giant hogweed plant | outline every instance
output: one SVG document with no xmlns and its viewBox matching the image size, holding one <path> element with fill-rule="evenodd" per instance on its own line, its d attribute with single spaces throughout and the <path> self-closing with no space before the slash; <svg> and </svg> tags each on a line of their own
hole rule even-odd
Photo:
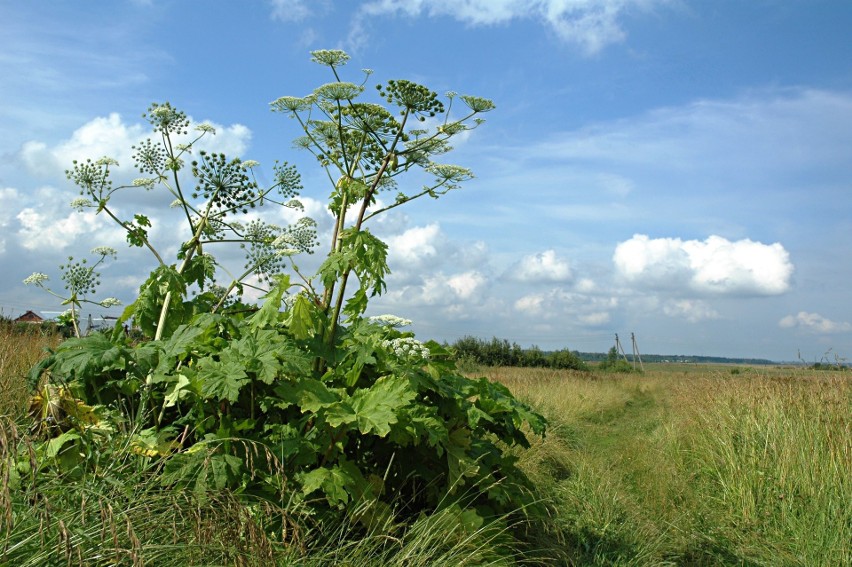
<svg viewBox="0 0 852 567">
<path fill-rule="evenodd" d="M 273 185 L 261 188 L 253 173 L 257 163 L 195 150 L 196 141 L 213 132 L 203 123 L 192 137 L 188 116 L 168 104 L 153 104 L 145 115 L 156 135 L 134 148 L 135 165 L 143 176 L 128 186 L 112 186 L 111 158 L 74 164 L 67 175 L 82 191 L 75 207 L 92 207 L 124 228 L 130 245 L 149 249 L 156 265 L 112 332 L 67 340 L 30 374 L 33 386 L 42 385 L 32 405 L 39 433 L 45 437 L 44 462 L 81 476 L 99 473 L 90 448 L 108 437 L 125 436 L 123 459 L 163 460 L 156 479 L 166 487 L 184 487 L 200 492 L 221 488 L 277 501 L 306 503 L 312 512 L 335 514 L 358 508 L 367 522 L 386 517 L 392 506 L 402 506 L 412 516 L 454 500 L 466 510 L 468 520 L 525 508 L 532 500 L 529 486 L 507 447 L 528 445 L 527 434 L 544 434 L 545 421 L 497 383 L 460 375 L 449 352 L 433 341 L 421 343 L 403 329 L 408 322 L 391 316 L 365 317 L 369 299 L 386 291 L 387 246 L 367 228 L 371 218 L 422 197 L 439 198 L 473 176 L 467 169 L 433 161 L 451 150 L 450 139 L 482 123 L 480 115 L 494 108 L 489 100 L 449 93 L 443 99 L 426 87 L 404 80 L 391 80 L 377 86 L 378 103 L 365 101 L 369 70 L 361 83 L 345 82 L 340 73 L 349 56 L 335 50 L 312 52 L 313 61 L 329 68 L 334 80 L 303 97 L 282 97 L 271 103 L 272 110 L 294 119 L 303 132 L 294 145 L 312 153 L 329 178 L 334 229 L 325 260 L 311 278 L 301 272 L 294 260 L 317 249 L 316 225 L 307 218 L 285 228 L 239 218 L 252 208 L 271 205 L 299 208 L 300 177 L 291 165 L 276 165 Z M 112 200 L 124 190 L 169 192 L 185 223 L 187 237 L 171 264 L 149 237 L 152 220 L 143 215 L 122 216 Z M 246 251 L 245 271 L 220 286 L 213 279 L 223 271 L 212 254 L 227 243 L 239 243 Z M 260 307 L 245 306 L 238 297 L 253 273 L 269 284 Z M 417 169 L 432 181 L 412 190 L 399 180 Z M 130 320 L 145 337 L 131 339 L 121 330 Z"/>
</svg>

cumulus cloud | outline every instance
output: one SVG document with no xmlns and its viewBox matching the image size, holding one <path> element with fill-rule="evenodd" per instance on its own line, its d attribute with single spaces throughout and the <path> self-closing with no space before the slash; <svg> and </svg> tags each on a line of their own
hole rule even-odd
<svg viewBox="0 0 852 567">
<path fill-rule="evenodd" d="M 679 299 L 667 301 L 663 306 L 663 311 L 665 315 L 675 318 L 683 318 L 690 322 L 697 322 L 705 320 L 718 319 L 720 314 L 705 302 L 700 300 Z"/>
<path fill-rule="evenodd" d="M 523 316 L 540 320 L 563 320 L 567 318 L 589 326 L 598 326 L 610 322 L 612 310 L 618 307 L 619 303 L 617 297 L 591 295 L 586 293 L 580 293 L 560 288 L 556 288 L 548 291 L 527 294 L 517 299 L 513 305 L 515 312 Z"/>
<path fill-rule="evenodd" d="M 668 0 L 576 0 L 569 2 L 562 0 L 374 0 L 361 5 L 360 14 L 362 19 L 384 15 L 402 15 L 410 17 L 418 17 L 424 15 L 431 17 L 451 17 L 472 26 L 484 26 L 506 24 L 514 20 L 533 19 L 542 23 L 564 41 L 578 45 L 586 54 L 591 55 L 600 51 L 608 45 L 623 41 L 626 35 L 619 22 L 625 12 L 636 8 L 649 9 L 657 5 L 665 4 Z M 357 25 L 364 25 L 358 19 Z"/>
<path fill-rule="evenodd" d="M 452 276 L 447 279 L 447 284 L 453 291 L 457 298 L 465 300 L 474 298 L 476 294 L 480 293 L 485 286 L 487 281 L 484 275 L 475 271 L 470 271 Z"/>
<path fill-rule="evenodd" d="M 636 234 L 630 239 L 617 245 L 613 258 L 617 273 L 629 282 L 654 288 L 671 289 L 686 289 L 694 292 L 712 294 L 774 295 L 787 292 L 791 286 L 791 277 L 794 269 L 787 252 L 780 243 L 766 244 L 745 239 L 732 242 L 719 236 L 711 236 L 704 241 L 663 238 L 652 239 L 642 234 Z"/>
<path fill-rule="evenodd" d="M 846 322 L 835 322 L 817 313 L 812 313 L 801 311 L 798 314 L 786 316 L 779 321 L 779 326 L 786 329 L 795 328 L 799 328 L 813 333 L 826 334 L 840 333 L 852 331 L 852 323 Z"/>
<path fill-rule="evenodd" d="M 0 254 L 4 253 L 6 249 L 6 235 L 11 222 L 14 217 L 14 208 L 17 204 L 20 196 L 17 190 L 13 188 L 0 188 Z"/>
<path fill-rule="evenodd" d="M 382 229 L 393 228 L 392 234 L 379 234 L 388 245 L 388 261 L 395 284 L 404 285 L 420 280 L 423 273 L 453 273 L 468 270 L 482 271 L 488 262 L 487 248 L 482 241 L 466 242 L 451 239 L 441 230 L 439 223 L 431 223 L 426 225 L 403 228 L 394 224 L 381 226 Z"/>
<path fill-rule="evenodd" d="M 75 130 L 69 138 L 51 147 L 40 141 L 27 141 L 22 146 L 18 156 L 31 172 L 42 177 L 64 177 L 64 171 L 72 166 L 73 161 L 95 160 L 107 156 L 117 160 L 121 167 L 116 169 L 129 178 L 137 175 L 133 167 L 131 147 L 149 137 L 153 137 L 149 124 L 127 124 L 117 112 L 105 117 L 97 117 Z M 207 121 L 215 130 L 217 134 L 205 136 L 195 146 L 197 151 L 222 152 L 229 156 L 242 155 L 248 148 L 251 138 L 251 130 L 240 123 L 226 126 Z M 191 130 L 188 136 L 176 136 L 173 143 L 186 143 L 197 136 L 197 132 Z"/>
<path fill-rule="evenodd" d="M 552 283 L 567 282 L 572 279 L 572 273 L 568 262 L 557 257 L 555 250 L 548 250 L 543 252 L 527 256 L 507 270 L 506 277 L 511 280 L 526 283 L 548 282 Z"/>
<path fill-rule="evenodd" d="M 410 228 L 401 234 L 388 238 L 389 254 L 389 259 L 397 261 L 411 267 L 423 264 L 438 257 L 438 244 L 441 233 L 438 223 L 432 223 L 428 225 Z"/>
<path fill-rule="evenodd" d="M 32 251 L 58 251 L 81 245 L 81 240 L 87 245 L 107 245 L 119 248 L 124 248 L 125 235 L 124 231 L 103 218 L 99 218 L 92 209 L 81 213 L 72 210 L 67 206 L 71 198 L 70 194 L 57 191 L 51 188 L 43 188 L 37 192 L 41 204 L 36 207 L 24 207 L 14 216 L 18 222 L 17 239 L 22 248 Z"/>
<path fill-rule="evenodd" d="M 381 303 L 393 308 L 398 307 L 409 309 L 420 307 L 428 307 L 439 310 L 444 313 L 453 313 L 458 316 L 465 316 L 464 311 L 468 309 L 474 311 L 476 306 L 484 304 L 489 299 L 487 291 L 489 284 L 488 278 L 482 273 L 473 270 L 454 274 L 446 274 L 442 272 L 432 273 L 421 277 L 417 282 L 395 287 L 381 298 Z"/>
<path fill-rule="evenodd" d="M 131 146 L 145 137 L 147 129 L 140 124 L 132 125 L 124 124 L 119 114 L 113 113 L 106 117 L 97 117 L 74 131 L 70 138 L 51 148 L 41 141 L 27 141 L 22 147 L 20 155 L 24 163 L 31 172 L 46 177 L 60 174 L 72 164 L 74 160 L 83 161 L 87 159 L 95 160 L 105 156 L 111 157 L 120 162 L 130 162 Z"/>
</svg>

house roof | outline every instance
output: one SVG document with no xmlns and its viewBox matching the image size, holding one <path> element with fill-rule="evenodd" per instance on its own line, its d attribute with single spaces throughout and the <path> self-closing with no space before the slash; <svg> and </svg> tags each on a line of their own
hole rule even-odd
<svg viewBox="0 0 852 567">
<path fill-rule="evenodd" d="M 30 310 L 29 310 L 14 320 L 14 322 L 41 322 L 45 320 L 42 317 L 36 313 Z"/>
</svg>

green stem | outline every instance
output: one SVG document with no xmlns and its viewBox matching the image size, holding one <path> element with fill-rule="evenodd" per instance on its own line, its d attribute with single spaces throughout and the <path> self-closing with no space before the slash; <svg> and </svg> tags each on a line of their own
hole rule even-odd
<svg viewBox="0 0 852 567">
<path fill-rule="evenodd" d="M 207 222 L 215 195 L 210 200 L 204 213 L 195 229 L 195 233 L 188 243 L 186 250 L 185 257 L 181 265 L 176 271 L 180 275 L 184 271 L 200 246 L 200 238 Z M 169 290 L 166 293 L 160 314 L 154 340 L 160 340 L 163 334 L 166 320 L 173 291 Z"/>
<path fill-rule="evenodd" d="M 366 211 L 369 206 L 373 196 L 379 185 L 397 145 L 400 140 L 410 113 L 407 110 L 402 119 L 400 126 L 388 152 L 382 162 L 373 182 L 366 192 L 362 202 L 354 228 L 355 232 L 360 231 L 365 219 Z M 347 268 L 342 275 L 332 318 L 331 317 L 327 343 L 328 347 L 332 347 L 336 338 L 336 334 L 339 324 L 339 319 L 344 301 L 346 288 L 349 276 L 352 270 L 351 268 Z"/>
</svg>

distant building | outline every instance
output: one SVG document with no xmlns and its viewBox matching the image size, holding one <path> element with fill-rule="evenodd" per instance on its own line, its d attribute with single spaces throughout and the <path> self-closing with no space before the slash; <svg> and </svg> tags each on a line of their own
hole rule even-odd
<svg viewBox="0 0 852 567">
<path fill-rule="evenodd" d="M 44 319 L 39 315 L 32 311 L 27 311 L 22 315 L 15 319 L 14 320 L 15 323 L 26 323 L 39 324 L 44 322 Z"/>
</svg>

